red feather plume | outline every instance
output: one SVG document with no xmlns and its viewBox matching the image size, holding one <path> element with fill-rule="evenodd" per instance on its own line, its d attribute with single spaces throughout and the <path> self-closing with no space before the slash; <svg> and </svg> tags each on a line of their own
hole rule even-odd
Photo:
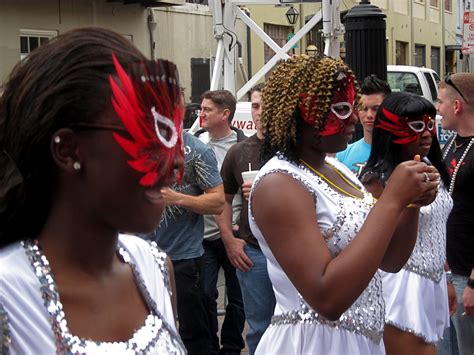
<svg viewBox="0 0 474 355">
<path fill-rule="evenodd" d="M 398 144 L 407 144 L 416 140 L 419 134 L 410 130 L 406 120 L 394 114 L 382 107 L 382 111 L 384 116 L 386 117 L 388 121 L 382 120 L 378 120 L 378 124 L 376 126 L 386 131 L 390 132 L 394 135 L 399 138 L 393 140 L 393 143 Z"/>
<path fill-rule="evenodd" d="M 175 165 L 175 159 L 177 155 L 184 156 L 182 145 L 182 129 L 183 107 L 177 69 L 174 64 L 166 60 L 146 61 L 130 65 L 128 75 L 113 54 L 113 59 L 116 71 L 116 76 L 110 75 L 109 80 L 113 94 L 112 104 L 117 114 L 131 137 L 124 137 L 117 133 L 112 133 L 119 146 L 132 158 L 127 163 L 135 170 L 144 174 L 140 180 L 140 184 L 144 186 L 154 186 L 160 179 L 173 177 Z M 182 180 L 183 170 L 177 173 L 178 182 Z"/>
</svg>

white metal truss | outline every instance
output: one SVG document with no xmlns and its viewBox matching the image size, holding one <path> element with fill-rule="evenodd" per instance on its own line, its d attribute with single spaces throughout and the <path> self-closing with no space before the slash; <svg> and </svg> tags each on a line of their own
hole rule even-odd
<svg viewBox="0 0 474 355">
<path fill-rule="evenodd" d="M 211 90 L 217 89 L 223 72 L 224 78 L 224 88 L 234 93 L 238 101 L 257 83 L 269 72 L 278 61 L 289 57 L 287 52 L 316 25 L 319 21 L 323 20 L 323 36 L 325 40 L 325 54 L 334 57 L 339 57 L 339 42 L 338 37 L 342 33 L 340 19 L 339 0 L 322 0 L 322 10 L 316 12 L 308 22 L 296 32 L 294 36 L 282 47 L 273 41 L 239 6 L 246 5 L 272 5 L 294 3 L 299 2 L 295 0 L 288 1 L 272 0 L 209 0 L 209 5 L 213 14 L 214 24 L 214 35 L 217 41 L 216 58 L 211 81 Z M 236 92 L 235 84 L 236 62 L 235 58 L 236 36 L 235 22 L 237 18 L 241 19 L 245 24 L 275 52 L 274 56 L 259 70 Z"/>
<path fill-rule="evenodd" d="M 315 13 L 309 21 L 295 33 L 295 34 L 282 48 L 238 6 L 247 5 L 270 5 L 298 3 L 298 0 L 209 0 L 209 5 L 213 15 L 214 23 L 214 36 L 217 41 L 217 47 L 210 88 L 212 90 L 218 89 L 222 74 L 224 78 L 224 89 L 228 90 L 233 93 L 238 101 L 256 84 L 281 60 L 289 57 L 287 52 L 320 21 L 323 20 L 323 36 L 325 40 L 324 54 L 333 57 L 340 57 L 339 35 L 343 33 L 340 21 L 340 12 L 339 8 L 340 0 L 321 0 L 321 10 Z M 235 24 L 237 18 L 241 19 L 245 24 L 275 52 L 274 56 L 261 68 L 236 92 L 235 81 L 236 69 L 235 50 L 237 39 Z M 197 119 L 189 130 L 194 131 L 199 128 L 199 119 Z"/>
</svg>

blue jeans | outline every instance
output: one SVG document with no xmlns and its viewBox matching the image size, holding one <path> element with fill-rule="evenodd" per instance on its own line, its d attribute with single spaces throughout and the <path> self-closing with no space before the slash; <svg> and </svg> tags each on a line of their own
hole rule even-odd
<svg viewBox="0 0 474 355">
<path fill-rule="evenodd" d="M 203 258 L 204 264 L 204 268 L 202 278 L 211 333 L 212 341 L 211 348 L 208 354 L 239 354 L 245 345 L 242 335 L 245 322 L 245 317 L 241 292 L 239 282 L 236 275 L 236 270 L 229 261 L 224 245 L 220 237 L 218 240 L 212 241 L 203 240 L 204 254 Z M 217 286 L 218 274 L 221 266 L 224 270 L 226 291 L 228 301 L 225 312 L 225 316 L 221 330 L 221 342 L 222 348 L 219 349 L 218 327 L 217 314 L 217 303 L 218 293 Z"/>
<path fill-rule="evenodd" d="M 453 273 L 453 284 L 456 291 L 457 301 L 457 311 L 452 317 L 452 321 L 456 330 L 457 340 L 460 355 L 470 355 L 474 354 L 474 316 L 463 316 L 464 309 L 463 305 L 462 296 L 467 283 L 468 277 L 461 276 Z"/>
<path fill-rule="evenodd" d="M 452 320 L 450 320 L 449 328 L 446 328 L 444 332 L 443 337 L 436 345 L 437 349 L 437 355 L 459 355 L 459 350 L 458 352 L 456 333 Z"/>
<path fill-rule="evenodd" d="M 244 304 L 245 315 L 250 328 L 246 336 L 246 339 L 250 355 L 254 354 L 260 339 L 270 323 L 275 307 L 275 297 L 270 279 L 268 275 L 266 258 L 262 252 L 246 244 L 244 251 L 253 263 L 253 267 L 247 272 L 243 272 L 237 269 L 237 276 L 239 280 Z"/>
</svg>

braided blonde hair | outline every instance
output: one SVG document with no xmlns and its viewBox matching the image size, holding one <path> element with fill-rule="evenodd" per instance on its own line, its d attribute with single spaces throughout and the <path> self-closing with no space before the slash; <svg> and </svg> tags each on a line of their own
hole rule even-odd
<svg viewBox="0 0 474 355">
<path fill-rule="evenodd" d="M 336 78 L 342 72 L 352 79 L 358 93 L 358 86 L 353 73 L 342 60 L 328 57 L 311 57 L 303 54 L 294 56 L 281 63 L 275 68 L 266 84 L 262 98 L 262 121 L 265 137 L 262 154 L 265 160 L 271 158 L 276 152 L 280 152 L 290 160 L 297 160 L 296 149 L 303 121 L 298 108 L 302 101 L 300 94 L 308 95 L 304 101 L 305 108 L 309 115 L 315 118 L 314 128 L 319 131 L 324 128 L 327 116 L 335 90 Z"/>
</svg>

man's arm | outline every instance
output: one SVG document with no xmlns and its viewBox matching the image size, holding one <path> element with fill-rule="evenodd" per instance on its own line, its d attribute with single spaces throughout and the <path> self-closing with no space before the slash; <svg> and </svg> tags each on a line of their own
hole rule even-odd
<svg viewBox="0 0 474 355">
<path fill-rule="evenodd" d="M 234 237 L 232 227 L 232 203 L 234 198 L 234 194 L 225 194 L 225 198 L 224 211 L 219 215 L 215 216 L 221 235 L 229 260 L 233 266 L 244 272 L 248 271 L 253 265 L 252 261 L 248 257 L 244 251 L 244 247 L 246 243 L 244 240 Z"/>
<path fill-rule="evenodd" d="M 466 316 L 474 316 L 474 288 L 470 288 L 472 287 L 466 285 L 466 286 L 463 293 L 463 300 L 464 310 L 466 314 Z M 474 280 L 474 268 L 473 268 L 469 277 Z"/>
<path fill-rule="evenodd" d="M 169 188 L 163 188 L 161 191 L 167 205 L 175 205 L 183 207 L 199 214 L 221 214 L 224 208 L 224 194 L 223 185 L 220 184 L 216 186 L 204 189 L 204 194 L 196 196 L 189 195 L 175 191 Z"/>
</svg>

